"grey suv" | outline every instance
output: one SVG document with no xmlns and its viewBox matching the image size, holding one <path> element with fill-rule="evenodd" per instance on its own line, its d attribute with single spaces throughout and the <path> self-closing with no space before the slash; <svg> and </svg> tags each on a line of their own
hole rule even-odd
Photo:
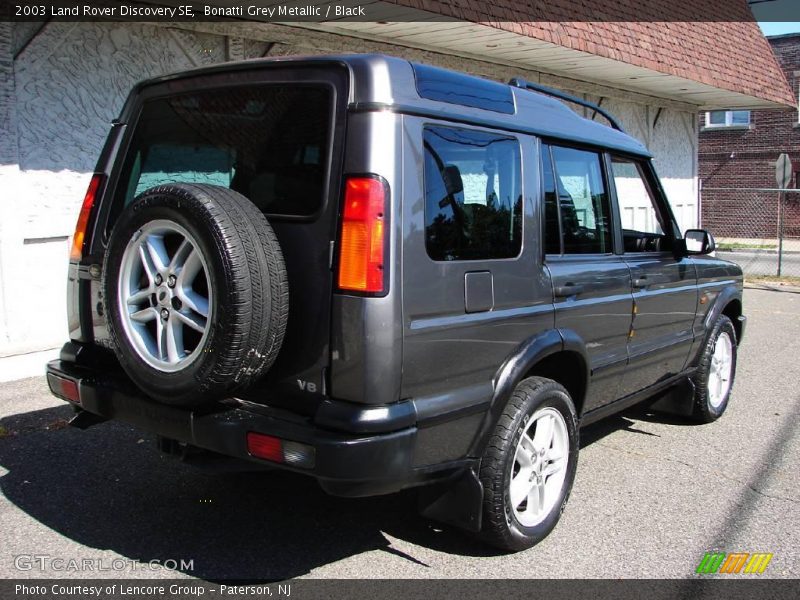
<svg viewBox="0 0 800 600">
<path fill-rule="evenodd" d="M 73 243 L 68 286 L 70 340 L 46 371 L 52 392 L 75 407 L 78 428 L 115 418 L 155 433 L 163 450 L 189 455 L 200 449 L 312 475 L 332 495 L 355 496 L 384 494 L 419 485 L 422 514 L 478 532 L 491 544 L 513 551 L 532 546 L 552 531 L 564 507 L 576 472 L 579 427 L 644 400 L 707 423 L 727 409 L 743 329 L 741 269 L 711 256 L 714 238 L 699 229 L 681 235 L 646 150 L 597 105 L 516 79 L 507 85 L 385 56 L 350 55 L 241 62 L 161 77 L 136 85 L 108 137 L 83 205 Z M 610 126 L 577 115 L 564 100 L 606 117 Z"/>
</svg>

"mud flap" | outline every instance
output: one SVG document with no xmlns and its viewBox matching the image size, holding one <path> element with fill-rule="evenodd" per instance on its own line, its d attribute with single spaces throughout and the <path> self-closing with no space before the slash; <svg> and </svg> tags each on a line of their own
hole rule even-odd
<svg viewBox="0 0 800 600">
<path fill-rule="evenodd" d="M 480 532 L 482 524 L 482 513 L 483 487 L 477 475 L 478 464 L 466 469 L 455 478 L 439 483 L 421 488 L 419 492 L 419 512 L 424 517 L 474 532 Z"/>
<path fill-rule="evenodd" d="M 650 408 L 659 412 L 687 417 L 693 414 L 694 405 L 695 385 L 689 378 L 674 386 L 663 394 L 660 398 L 650 405 Z"/>
</svg>

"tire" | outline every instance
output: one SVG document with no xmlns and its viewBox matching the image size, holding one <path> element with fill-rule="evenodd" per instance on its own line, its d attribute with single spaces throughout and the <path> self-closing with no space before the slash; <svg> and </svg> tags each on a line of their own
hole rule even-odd
<svg viewBox="0 0 800 600">
<path fill-rule="evenodd" d="M 692 378 L 694 390 L 692 419 L 702 423 L 710 423 L 722 416 L 728 405 L 735 376 L 737 356 L 737 343 L 735 329 L 730 319 L 722 314 L 714 323 L 704 345 L 696 373 Z"/>
<path fill-rule="evenodd" d="M 163 403 L 195 408 L 226 396 L 251 384 L 271 367 L 281 347 L 288 317 L 288 285 L 283 257 L 276 236 L 263 214 L 245 197 L 224 187 L 195 184 L 169 184 L 148 189 L 123 210 L 110 236 L 103 276 L 103 299 L 112 346 L 123 369 L 137 386 L 151 397 Z"/>
<path fill-rule="evenodd" d="M 482 538 L 491 545 L 507 551 L 518 551 L 532 547 L 546 537 L 556 525 L 565 506 L 575 477 L 578 455 L 578 422 L 573 402 L 565 388 L 552 380 L 539 377 L 531 377 L 520 382 L 508 402 L 489 441 L 481 462 L 480 477 L 484 489 Z M 525 500 L 520 501 L 520 484 L 532 481 L 530 491 Z M 543 485 L 535 485 L 536 478 L 558 464 L 562 467 L 552 474 L 541 478 Z M 538 490 L 544 490 L 544 504 L 539 506 L 527 503 L 539 499 Z M 547 440 L 546 420 L 552 422 L 552 436 L 544 445 L 540 442 Z M 546 460 L 561 452 L 562 456 L 551 463 Z M 530 450 L 539 450 L 539 455 L 531 459 Z M 546 436 L 537 442 L 536 433 Z M 530 478 L 526 479 L 524 470 L 530 470 Z M 523 465 L 522 457 L 527 459 L 528 466 Z M 525 443 L 523 435 L 530 441 Z"/>
</svg>

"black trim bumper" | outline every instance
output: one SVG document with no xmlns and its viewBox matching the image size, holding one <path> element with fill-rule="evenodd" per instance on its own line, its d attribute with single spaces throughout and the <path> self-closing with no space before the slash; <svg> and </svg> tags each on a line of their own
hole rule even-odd
<svg viewBox="0 0 800 600">
<path fill-rule="evenodd" d="M 59 378 L 76 382 L 80 395 L 79 408 L 106 419 L 116 419 L 153 433 L 222 454 L 289 469 L 316 477 L 324 489 L 332 494 L 346 496 L 365 496 L 389 493 L 451 474 L 464 465 L 451 464 L 448 469 L 421 469 L 413 467 L 417 429 L 408 413 L 398 420 L 404 427 L 398 430 L 380 433 L 364 432 L 358 433 L 335 431 L 321 427 L 310 419 L 285 410 L 232 400 L 217 404 L 210 410 L 189 410 L 156 403 L 144 397 L 123 375 L 102 373 L 65 360 L 54 360 L 47 365 L 48 384 L 55 395 L 69 402 L 60 392 Z M 314 467 L 303 469 L 265 461 L 249 455 L 246 439 L 247 432 L 261 433 L 311 446 L 316 450 Z M 328 406 L 326 414 L 331 417 L 336 410 Z"/>
</svg>

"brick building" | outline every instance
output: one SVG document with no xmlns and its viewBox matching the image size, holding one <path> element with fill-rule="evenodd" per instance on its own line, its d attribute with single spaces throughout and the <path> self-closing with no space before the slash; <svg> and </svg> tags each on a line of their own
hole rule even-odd
<svg viewBox="0 0 800 600">
<path fill-rule="evenodd" d="M 471 0 L 387 0 L 367 5 L 383 15 L 373 21 L 346 21 L 279 23 L 243 19 L 233 22 L 92 22 L 0 23 L 0 209 L 0 358 L 57 347 L 66 337 L 64 293 L 69 240 L 83 195 L 111 120 L 117 115 L 127 93 L 136 80 L 222 61 L 286 55 L 349 52 L 381 52 L 505 81 L 516 75 L 580 95 L 615 113 L 629 133 L 643 141 L 655 156 L 655 163 L 682 228 L 696 226 L 698 219 L 698 111 L 725 108 L 773 108 L 794 104 L 793 96 L 745 0 L 709 0 L 700 3 L 672 0 L 646 3 L 635 0 L 552 0 L 538 3 L 478 2 Z M 206 4 L 229 5 L 230 1 L 210 0 Z"/>
<path fill-rule="evenodd" d="M 765 190 L 776 188 L 775 161 L 781 153 L 788 153 L 795 169 L 789 187 L 799 191 L 788 193 L 784 205 L 784 234 L 788 237 L 800 237 L 800 121 L 798 112 L 797 97 L 800 84 L 800 33 L 787 35 L 772 36 L 767 39 L 796 99 L 793 107 L 769 110 L 722 110 L 702 112 L 699 117 L 699 173 L 702 191 L 702 225 L 712 231 L 718 238 L 755 239 L 773 240 L 777 237 L 779 193 Z"/>
</svg>

